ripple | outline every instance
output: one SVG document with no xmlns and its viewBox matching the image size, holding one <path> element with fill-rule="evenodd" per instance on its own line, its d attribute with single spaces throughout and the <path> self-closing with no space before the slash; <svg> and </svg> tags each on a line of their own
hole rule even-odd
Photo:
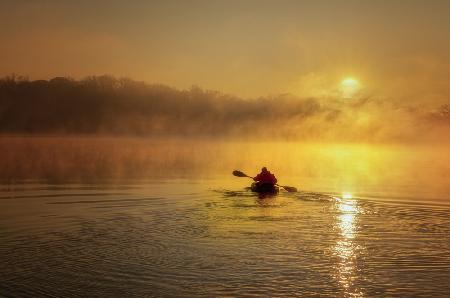
<svg viewBox="0 0 450 298">
<path fill-rule="evenodd" d="M 7 196 L 0 197 L 0 200 L 23 199 L 34 198 L 49 198 L 70 197 L 82 197 L 109 196 L 117 196 L 128 195 L 127 193 L 115 192 L 101 192 L 97 193 L 71 193 L 49 194 L 43 194 L 21 195 L 17 195 L 11 194 Z"/>
<path fill-rule="evenodd" d="M 88 204 L 109 203 L 121 203 L 136 202 L 151 201 L 160 200 L 164 200 L 167 198 L 156 197 L 154 198 L 143 198 L 123 199 L 102 200 L 89 200 L 69 201 L 59 201 L 49 202 L 46 204 Z"/>
<path fill-rule="evenodd" d="M 343 201 L 326 194 L 310 192 L 290 193 L 281 192 L 277 197 L 261 200 L 248 190 L 232 194 L 228 191 L 191 190 L 172 196 L 161 196 L 144 188 L 141 192 L 125 193 L 97 190 L 90 194 L 86 191 L 66 191 L 61 197 L 61 190 L 37 190 L 33 200 L 1 200 L 0 205 L 0 281 L 0 291 L 4 296 L 91 297 L 119 296 L 130 297 L 154 296 L 159 297 L 236 297 L 294 297 L 319 296 L 324 297 L 371 296 L 446 296 L 449 290 L 448 279 L 450 272 L 450 209 L 434 206 L 400 205 L 359 198 Z M 31 195 L 20 191 L 15 194 L 20 197 Z"/>
</svg>

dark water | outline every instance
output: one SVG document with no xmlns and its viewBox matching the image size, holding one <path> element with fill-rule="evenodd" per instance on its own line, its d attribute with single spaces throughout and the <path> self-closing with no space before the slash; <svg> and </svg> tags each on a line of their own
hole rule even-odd
<svg viewBox="0 0 450 298">
<path fill-rule="evenodd" d="M 375 297 L 386 296 L 447 297 L 450 292 L 450 206 L 443 203 L 416 203 L 393 199 L 310 192 L 289 193 L 281 191 L 278 196 L 261 198 L 242 188 L 242 180 L 230 185 L 229 181 L 213 180 L 207 181 L 161 180 L 139 183 L 127 183 L 110 185 L 62 184 L 56 185 L 29 183 L 1 186 L 0 199 L 0 296 L 11 297 L 227 297 L 303 297 L 307 296 L 336 297 Z"/>
</svg>

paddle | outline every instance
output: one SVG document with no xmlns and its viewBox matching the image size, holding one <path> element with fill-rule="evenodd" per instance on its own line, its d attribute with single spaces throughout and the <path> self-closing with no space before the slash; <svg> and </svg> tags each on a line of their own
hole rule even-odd
<svg viewBox="0 0 450 298">
<path fill-rule="evenodd" d="M 242 172 L 237 170 L 235 170 L 231 173 L 235 176 L 240 177 L 247 177 L 253 179 L 253 177 L 249 176 Z M 297 192 L 297 189 L 294 187 L 287 186 L 283 186 L 278 184 L 274 184 L 282 188 L 289 192 Z"/>
</svg>

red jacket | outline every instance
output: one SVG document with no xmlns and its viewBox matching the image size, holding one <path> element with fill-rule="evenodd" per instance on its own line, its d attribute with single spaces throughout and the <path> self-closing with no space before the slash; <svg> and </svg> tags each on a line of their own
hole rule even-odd
<svg viewBox="0 0 450 298">
<path fill-rule="evenodd" d="M 270 171 L 263 171 L 255 177 L 253 178 L 255 182 L 256 181 L 262 183 L 276 184 L 277 182 L 277 180 L 274 174 L 270 173 Z"/>
</svg>

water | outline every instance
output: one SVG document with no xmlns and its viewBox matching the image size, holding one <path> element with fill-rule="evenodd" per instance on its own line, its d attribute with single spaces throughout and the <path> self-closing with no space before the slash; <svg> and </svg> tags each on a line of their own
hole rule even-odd
<svg viewBox="0 0 450 298">
<path fill-rule="evenodd" d="M 245 189 L 246 179 L 216 177 L 212 179 L 172 179 L 134 180 L 111 183 L 54 184 L 32 181 L 1 185 L 0 197 L 0 295 L 7 297 L 226 297 L 303 297 L 307 296 L 334 297 L 376 297 L 385 296 L 448 297 L 450 269 L 450 207 L 440 194 L 436 200 L 426 200 L 413 191 L 401 192 L 401 184 L 393 191 L 367 187 L 363 190 L 346 194 L 339 192 L 341 185 L 330 191 L 307 190 L 300 183 L 300 178 L 291 180 L 302 190 L 298 193 L 280 192 L 279 196 L 261 198 Z"/>
</svg>

